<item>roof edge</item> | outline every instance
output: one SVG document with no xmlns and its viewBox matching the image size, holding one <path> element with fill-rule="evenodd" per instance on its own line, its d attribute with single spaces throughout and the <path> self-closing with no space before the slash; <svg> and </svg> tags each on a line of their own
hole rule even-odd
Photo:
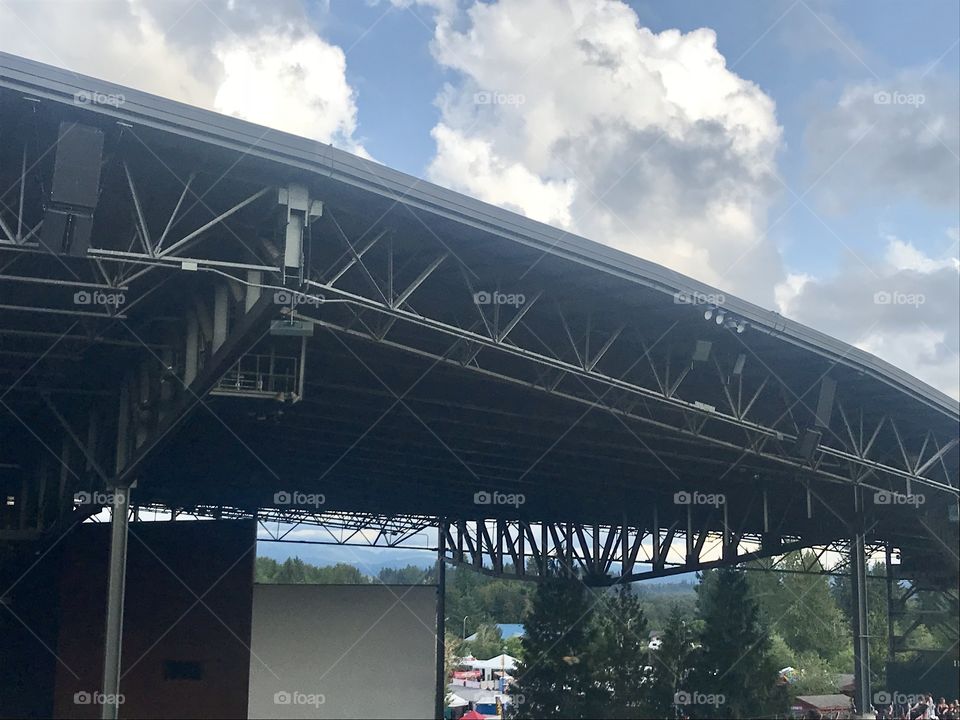
<svg viewBox="0 0 960 720">
<path fill-rule="evenodd" d="M 960 420 L 960 402 L 895 366 L 867 352 L 814 329 L 653 262 L 442 187 L 321 142 L 305 138 L 28 59 L 0 52 L 0 86 L 52 101 L 82 105 L 87 110 L 171 132 L 331 178 L 581 264 L 670 294 L 681 293 L 723 294 L 725 310 L 748 321 L 752 327 L 871 376 L 956 420 Z M 96 92 L 121 99 L 114 104 L 82 102 Z"/>
</svg>

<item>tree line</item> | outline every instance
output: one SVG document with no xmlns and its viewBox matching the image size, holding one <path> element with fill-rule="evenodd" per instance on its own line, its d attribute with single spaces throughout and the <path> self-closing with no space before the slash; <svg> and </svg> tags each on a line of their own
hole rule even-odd
<svg viewBox="0 0 960 720">
<path fill-rule="evenodd" d="M 650 648 L 649 625 L 641 599 L 625 585 L 612 590 L 589 588 L 577 578 L 557 576 L 541 582 L 534 593 L 523 642 L 523 655 L 511 691 L 518 716 L 533 718 L 596 718 L 676 717 L 679 710 L 690 717 L 772 717 L 787 710 L 788 693 L 777 681 L 777 663 L 771 652 L 771 637 L 762 623 L 759 605 L 752 599 L 746 574 L 732 568 L 705 572 L 696 594 L 696 619 L 674 606 L 658 639 L 659 648 Z"/>
<path fill-rule="evenodd" d="M 629 587 L 591 588 L 579 578 L 558 576 L 541 583 L 532 595 L 513 689 L 515 711 L 525 718 L 656 717 L 725 718 L 784 717 L 794 696 L 839 693 L 839 675 L 854 672 L 850 622 L 852 601 L 849 578 L 800 571 L 824 569 L 812 552 L 787 554 L 774 568 L 770 560 L 700 573 L 693 608 L 673 604 L 664 622 L 651 623 L 644 598 Z M 883 565 L 870 566 L 867 588 L 872 682 L 875 689 L 884 688 L 888 628 Z M 950 640 L 921 625 L 914 633 L 914 645 L 948 647 Z M 781 676 L 780 669 L 793 668 L 789 685 Z M 653 646 L 649 641 L 651 627 L 661 631 Z M 897 617 L 893 626 L 898 632 L 909 620 Z"/>
</svg>

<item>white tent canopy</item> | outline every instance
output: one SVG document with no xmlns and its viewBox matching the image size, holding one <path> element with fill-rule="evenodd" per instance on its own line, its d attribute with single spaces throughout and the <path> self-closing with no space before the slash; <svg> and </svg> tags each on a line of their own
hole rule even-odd
<svg viewBox="0 0 960 720">
<path fill-rule="evenodd" d="M 468 701 L 462 697 L 454 693 L 450 693 L 449 697 L 449 701 L 447 704 L 448 707 L 453 708 L 460 707 L 464 707 L 469 705 Z"/>
<path fill-rule="evenodd" d="M 501 670 L 511 671 L 515 669 L 517 664 L 517 659 L 506 654 L 502 654 L 487 660 L 477 660 L 463 661 L 463 665 L 476 669 L 482 669 Z"/>
</svg>

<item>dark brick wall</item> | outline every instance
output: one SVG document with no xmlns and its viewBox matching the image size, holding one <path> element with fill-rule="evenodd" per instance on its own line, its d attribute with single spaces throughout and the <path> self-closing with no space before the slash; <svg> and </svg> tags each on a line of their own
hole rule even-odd
<svg viewBox="0 0 960 720">
<path fill-rule="evenodd" d="M 248 521 L 181 521 L 130 523 L 124 625 L 121 690 L 125 701 L 120 710 L 121 718 L 241 718 L 247 715 L 253 577 L 255 556 L 255 524 Z M 64 551 L 60 580 L 61 614 L 57 647 L 58 662 L 53 708 L 55 717 L 98 718 L 102 709 L 96 703 L 78 704 L 74 699 L 76 693 L 93 693 L 101 689 L 109 538 L 109 524 L 78 527 Z"/>
</svg>

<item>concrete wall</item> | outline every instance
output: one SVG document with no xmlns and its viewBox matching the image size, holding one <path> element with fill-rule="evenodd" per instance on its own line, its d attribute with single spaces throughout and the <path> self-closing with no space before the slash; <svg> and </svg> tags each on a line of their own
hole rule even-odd
<svg viewBox="0 0 960 720">
<path fill-rule="evenodd" d="M 250 675 L 249 718 L 433 718 L 435 690 L 436 587 L 429 586 L 346 586 L 254 585 L 254 591 Z"/>
<path fill-rule="evenodd" d="M 238 718 L 246 715 L 255 538 L 255 524 L 250 521 L 183 521 L 130 523 L 120 691 L 126 699 L 120 710 L 120 718 Z M 71 718 L 98 718 L 102 709 L 93 698 L 102 683 L 109 524 L 85 524 L 66 537 L 60 580 L 61 606 L 54 716 Z M 199 669 L 199 677 L 188 676 Z"/>
</svg>

